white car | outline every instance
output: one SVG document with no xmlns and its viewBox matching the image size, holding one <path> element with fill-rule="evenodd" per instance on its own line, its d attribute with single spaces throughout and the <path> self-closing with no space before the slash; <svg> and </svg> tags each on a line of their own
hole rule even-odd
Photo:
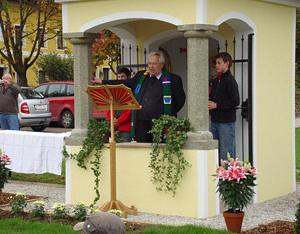
<svg viewBox="0 0 300 234">
<path fill-rule="evenodd" d="M 32 88 L 26 87 L 22 87 L 21 92 L 18 97 L 18 105 L 19 111 L 18 116 L 20 128 L 23 127 L 31 127 L 35 131 L 43 131 L 49 124 L 51 120 L 51 114 L 49 106 L 49 101 L 43 97 L 44 96 Z"/>
</svg>

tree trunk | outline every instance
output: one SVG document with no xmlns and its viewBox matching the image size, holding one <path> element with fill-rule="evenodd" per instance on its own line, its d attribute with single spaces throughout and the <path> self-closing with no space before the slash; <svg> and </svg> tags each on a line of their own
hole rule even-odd
<svg viewBox="0 0 300 234">
<path fill-rule="evenodd" d="M 24 73 L 20 72 L 22 73 L 18 73 L 18 85 L 21 87 L 27 87 L 28 85 L 27 81 L 26 72 Z"/>
</svg>

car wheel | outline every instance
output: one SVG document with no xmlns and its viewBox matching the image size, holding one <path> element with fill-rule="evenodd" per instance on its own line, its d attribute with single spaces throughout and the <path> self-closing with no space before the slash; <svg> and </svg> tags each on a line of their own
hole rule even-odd
<svg viewBox="0 0 300 234">
<path fill-rule="evenodd" d="M 37 132 L 40 132 L 46 129 L 46 126 L 44 125 L 41 125 L 37 126 L 31 126 L 32 129 Z"/>
<path fill-rule="evenodd" d="M 66 110 L 62 112 L 61 117 L 61 123 L 64 128 L 70 128 L 74 126 L 74 117 L 71 111 L 67 110 Z"/>
</svg>

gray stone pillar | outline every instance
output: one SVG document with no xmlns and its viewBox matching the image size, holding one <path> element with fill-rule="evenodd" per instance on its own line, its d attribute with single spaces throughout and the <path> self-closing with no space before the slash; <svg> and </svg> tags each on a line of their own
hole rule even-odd
<svg viewBox="0 0 300 234">
<path fill-rule="evenodd" d="M 217 142 L 212 139 L 212 135 L 209 131 L 209 121 L 208 98 L 208 87 L 209 65 L 209 37 L 213 32 L 218 30 L 218 27 L 214 25 L 198 24 L 193 24 L 191 25 L 182 25 L 178 27 L 179 31 L 183 32 L 184 37 L 187 38 L 187 109 L 188 117 L 195 129 L 195 133 L 189 133 L 189 137 L 185 147 L 187 148 L 200 149 L 204 149 L 204 150 L 217 148 Z"/>
<path fill-rule="evenodd" d="M 90 83 L 92 76 L 92 48 L 91 46 L 96 38 L 97 34 L 87 33 L 81 33 L 68 33 L 64 34 L 64 38 L 69 39 L 73 45 L 74 63 L 74 93 L 75 123 L 75 127 L 72 131 L 71 137 L 66 140 L 66 144 L 71 145 L 81 145 L 83 141 L 87 135 L 87 124 L 93 116 L 92 111 L 92 104 L 86 92 L 87 87 Z"/>
</svg>

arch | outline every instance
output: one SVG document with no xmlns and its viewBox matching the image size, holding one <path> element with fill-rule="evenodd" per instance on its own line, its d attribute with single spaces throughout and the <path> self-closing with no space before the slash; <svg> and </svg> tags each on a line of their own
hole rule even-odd
<svg viewBox="0 0 300 234">
<path fill-rule="evenodd" d="M 84 24 L 80 27 L 80 32 L 97 32 L 104 28 L 112 27 L 119 24 L 131 21 L 141 20 L 145 20 L 145 19 L 162 21 L 168 23 L 175 25 L 182 25 L 183 23 L 181 19 L 168 15 L 160 13 L 148 11 L 128 11 L 124 12 L 120 12 L 100 17 L 90 21 Z"/>
<path fill-rule="evenodd" d="M 149 38 L 145 41 L 144 46 L 148 51 L 149 49 L 149 47 L 154 44 L 160 44 L 164 43 L 164 42 L 177 37 L 182 36 L 182 34 L 176 29 L 172 29 L 156 34 Z M 155 50 L 159 49 L 158 48 L 158 45 L 157 48 Z"/>
<path fill-rule="evenodd" d="M 253 131 L 252 135 L 253 139 L 253 165 L 257 167 L 257 153 L 255 149 L 257 148 L 257 122 L 256 118 L 257 114 L 257 109 L 256 84 L 256 64 L 257 58 L 256 60 L 257 54 L 257 28 L 255 24 L 249 17 L 242 13 L 234 11 L 232 11 L 223 15 L 216 19 L 215 24 L 219 25 L 223 23 L 226 23 L 235 30 L 236 34 L 236 39 L 245 33 L 254 33 L 253 42 L 253 58 L 252 75 L 253 73 L 252 80 L 252 88 L 253 86 L 252 95 L 253 99 L 252 101 Z M 257 194 L 253 196 L 254 203 L 257 203 Z M 255 192 L 257 189 L 255 187 Z"/>
<path fill-rule="evenodd" d="M 235 31 L 253 31 L 255 35 L 257 30 L 255 23 L 247 16 L 242 13 L 234 11 L 232 11 L 223 15 L 216 19 L 215 24 L 218 25 L 219 25 L 225 22 L 229 24 Z"/>
</svg>

